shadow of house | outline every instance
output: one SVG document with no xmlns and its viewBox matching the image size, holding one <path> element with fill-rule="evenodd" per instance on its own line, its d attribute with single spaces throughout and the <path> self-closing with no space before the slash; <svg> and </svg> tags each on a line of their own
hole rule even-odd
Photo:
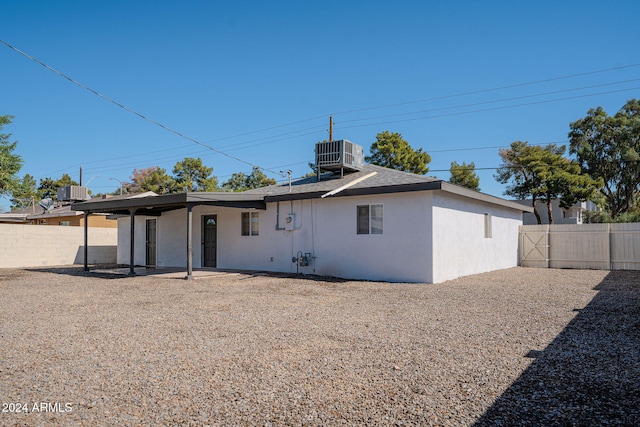
<svg viewBox="0 0 640 427">
<path fill-rule="evenodd" d="M 532 349 L 526 357 L 536 358 L 529 367 L 493 404 L 474 425 L 478 427 L 483 426 L 590 426 L 599 425 L 640 426 L 640 272 L 624 271 L 613 271 L 594 289 L 600 291 L 585 308 L 579 311 L 577 315 L 546 349 L 541 351 Z"/>
</svg>

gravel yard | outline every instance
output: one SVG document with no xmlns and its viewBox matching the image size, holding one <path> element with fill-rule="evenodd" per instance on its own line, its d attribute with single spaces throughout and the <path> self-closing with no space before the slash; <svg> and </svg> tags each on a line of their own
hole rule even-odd
<svg viewBox="0 0 640 427">
<path fill-rule="evenodd" d="M 640 272 L 618 272 L 516 268 L 458 279 L 437 285 L 394 284 L 236 274 L 189 281 L 154 277 L 127 277 L 88 275 L 76 268 L 33 271 L 0 269 L 0 425 L 427 425 L 460 426 L 529 425 L 640 425 Z"/>
</svg>

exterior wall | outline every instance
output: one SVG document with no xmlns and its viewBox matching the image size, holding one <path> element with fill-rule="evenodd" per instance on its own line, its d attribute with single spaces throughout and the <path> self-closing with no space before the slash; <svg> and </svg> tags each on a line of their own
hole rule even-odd
<svg viewBox="0 0 640 427">
<path fill-rule="evenodd" d="M 134 264 L 141 266 L 146 265 L 146 219 L 158 219 L 156 227 L 160 228 L 160 222 L 159 217 L 135 216 L 135 233 L 134 237 L 135 243 Z M 130 260 L 130 217 L 122 217 L 117 220 L 118 226 L 117 233 L 118 237 L 117 264 L 129 264 Z M 185 242 L 183 254 L 184 260 L 183 266 L 186 266 L 186 236 L 184 239 Z M 160 231 L 157 229 L 157 238 L 160 239 Z M 158 254 L 158 266 L 161 266 L 159 262 L 160 257 Z M 186 224 L 184 229 L 186 230 Z"/>
<path fill-rule="evenodd" d="M 203 215 L 217 214 L 217 268 L 273 271 L 324 275 L 353 279 L 401 282 L 435 283 L 461 276 L 516 266 L 518 262 L 518 227 L 522 224 L 521 211 L 502 207 L 438 191 L 414 192 L 280 202 L 278 219 L 278 204 L 270 203 L 265 210 L 255 210 L 259 215 L 259 236 L 241 236 L 241 213 L 252 210 L 201 206 L 193 208 L 193 267 L 202 267 Z M 157 220 L 157 267 L 187 267 L 186 209 L 164 212 Z M 357 205 L 383 204 L 383 235 L 357 235 Z M 119 240 L 118 263 L 129 264 L 129 217 L 119 219 Z M 145 265 L 145 217 L 136 217 L 136 265 Z M 484 238 L 484 213 L 492 214 L 492 238 Z M 284 229 L 287 214 L 295 214 L 293 230 L 277 230 L 275 224 Z M 292 258 L 309 253 L 309 266 L 299 266 Z"/>
<path fill-rule="evenodd" d="M 469 199 L 443 192 L 435 192 L 433 204 L 433 259 L 434 283 L 474 274 L 518 266 L 518 229 L 522 223 L 520 211 Z M 491 214 L 491 238 L 485 238 L 485 213 Z"/>
<path fill-rule="evenodd" d="M 200 206 L 193 209 L 193 267 L 199 269 L 202 265 L 202 216 L 217 214 L 217 268 L 240 269 L 315 274 L 357 279 L 403 282 L 431 282 L 430 248 L 431 236 L 430 192 L 421 192 L 420 198 L 411 193 L 304 200 L 280 203 L 279 228 L 285 228 L 285 215 L 295 214 L 294 230 L 276 230 L 278 207 L 276 203 L 269 204 L 266 210 L 258 210 L 260 228 L 258 236 L 241 236 L 241 213 L 249 210 Z M 186 267 L 186 209 L 164 213 L 157 221 L 157 267 Z M 356 205 L 383 204 L 383 235 L 360 235 L 356 234 L 357 218 Z M 119 218 L 119 234 L 118 263 L 129 264 L 130 218 Z M 145 265 L 145 217 L 136 217 L 136 244 L 135 265 Z M 310 254 L 309 266 L 303 267 L 291 261 L 299 254 Z"/>
<path fill-rule="evenodd" d="M 17 268 L 62 265 L 80 264 L 84 263 L 84 229 L 80 227 L 35 227 L 25 224 L 0 224 L 0 239 L 3 243 L 0 247 L 0 268 Z M 100 263 L 111 264 L 116 261 L 117 229 L 89 229 L 88 240 L 89 245 L 88 256 L 88 262 L 92 264 Z"/>
</svg>

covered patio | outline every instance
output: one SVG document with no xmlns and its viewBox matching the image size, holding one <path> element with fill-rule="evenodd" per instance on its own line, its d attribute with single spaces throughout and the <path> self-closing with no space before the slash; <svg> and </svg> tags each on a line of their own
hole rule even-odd
<svg viewBox="0 0 640 427">
<path fill-rule="evenodd" d="M 86 201 L 72 204 L 71 209 L 75 211 L 82 211 L 84 215 L 84 270 L 89 272 L 88 259 L 89 229 L 87 220 L 90 215 L 99 213 L 130 217 L 130 257 L 127 275 L 133 276 L 137 274 L 134 258 L 136 215 L 147 216 L 160 216 L 165 212 L 176 210 L 185 209 L 186 213 L 186 238 L 187 244 L 185 250 L 187 255 L 186 276 L 181 276 L 189 280 L 194 278 L 193 261 L 193 208 L 197 206 L 213 206 L 243 209 L 253 209 L 266 210 L 266 205 L 263 195 L 255 194 L 219 192 L 189 192 L 166 195 L 160 195 L 150 192 L 138 195 L 116 196 L 104 199 Z"/>
</svg>

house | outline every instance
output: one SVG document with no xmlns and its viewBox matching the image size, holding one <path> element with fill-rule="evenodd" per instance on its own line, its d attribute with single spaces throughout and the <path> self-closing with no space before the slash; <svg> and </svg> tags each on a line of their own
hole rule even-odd
<svg viewBox="0 0 640 427">
<path fill-rule="evenodd" d="M 238 193 L 184 193 L 115 200 L 88 201 L 74 204 L 72 208 L 90 215 L 94 212 L 109 212 L 118 215 L 118 264 L 129 264 L 131 275 L 135 265 L 186 268 L 187 278 L 191 278 L 193 268 L 217 268 L 312 274 L 358 279 L 398 282 L 436 283 L 462 276 L 517 266 L 518 260 L 518 229 L 522 222 L 522 212 L 531 208 L 432 178 L 371 165 L 363 165 L 352 168 L 344 168 L 315 177 Z"/>
<path fill-rule="evenodd" d="M 75 211 L 71 209 L 71 203 L 62 203 L 52 206 L 48 209 L 38 206 L 31 206 L 6 213 L 0 213 L 0 223 L 13 223 L 39 225 L 70 226 L 84 226 L 84 218 L 81 212 Z M 108 220 L 106 214 L 97 214 L 90 217 L 88 227 L 117 228 L 117 222 L 112 220 Z"/>
<path fill-rule="evenodd" d="M 69 185 L 58 189 L 57 193 L 58 201 L 56 202 L 50 199 L 43 199 L 37 207 L 34 199 L 31 205 L 25 208 L 19 209 L 6 213 L 0 213 L 0 223 L 12 223 L 38 225 L 71 226 L 84 226 L 85 219 L 82 213 L 71 209 L 71 203 L 78 201 L 89 200 L 88 189 L 82 186 L 73 186 Z M 113 228 L 117 228 L 117 222 L 112 220 L 108 220 L 106 214 L 97 213 L 88 219 L 88 227 Z"/>
<path fill-rule="evenodd" d="M 561 208 L 559 199 L 554 199 L 551 204 L 552 206 L 552 216 L 554 224 L 583 224 L 583 212 L 588 211 L 592 211 L 596 212 L 601 210 L 596 204 L 590 201 L 578 202 L 569 208 Z M 536 199 L 536 209 L 540 216 L 542 224 L 548 224 L 549 221 L 546 203 Z M 537 219 L 533 212 L 523 212 L 523 225 L 538 225 Z M 532 199 L 526 200 L 518 200 L 517 202 L 527 206 L 532 206 Z"/>
</svg>

